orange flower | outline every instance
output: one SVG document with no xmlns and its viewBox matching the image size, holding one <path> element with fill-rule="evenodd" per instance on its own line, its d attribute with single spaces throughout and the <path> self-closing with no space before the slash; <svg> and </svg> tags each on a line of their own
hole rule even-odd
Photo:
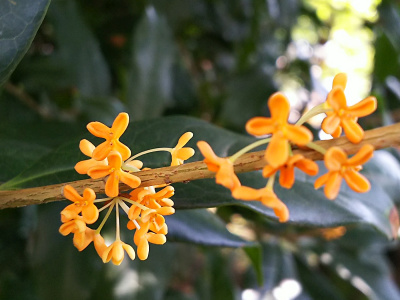
<svg viewBox="0 0 400 300">
<path fill-rule="evenodd" d="M 247 132 L 256 136 L 261 136 L 269 134 L 273 134 L 270 143 L 267 148 L 265 157 L 269 165 L 273 167 L 277 167 L 284 164 L 289 157 L 290 149 L 289 141 L 299 145 L 305 145 L 313 140 L 312 133 L 305 127 L 288 124 L 287 121 L 289 115 L 290 107 L 288 100 L 282 93 L 274 93 L 269 99 L 268 104 L 271 114 L 271 118 L 263 117 L 256 117 L 249 120 L 246 125 Z"/>
<path fill-rule="evenodd" d="M 120 265 L 124 258 L 124 250 L 126 251 L 131 260 L 134 260 L 135 256 L 135 252 L 133 248 L 129 245 L 125 243 L 120 240 L 117 240 L 114 242 L 103 251 L 102 258 L 103 262 L 106 263 L 110 261 L 110 260 L 116 265 Z"/>
<path fill-rule="evenodd" d="M 211 172 L 216 172 L 216 182 L 231 190 L 235 189 L 236 187 L 240 186 L 240 182 L 235 173 L 234 174 L 233 164 L 229 158 L 221 158 L 216 155 L 215 154 L 209 144 L 204 141 L 200 141 L 196 144 L 205 158 L 204 161 L 207 165 L 208 170 L 213 171 Z"/>
<path fill-rule="evenodd" d="M 362 168 L 361 165 L 367 162 L 372 157 L 374 149 L 373 146 L 366 144 L 352 157 L 348 159 L 345 152 L 340 147 L 331 147 L 326 153 L 324 159 L 325 164 L 329 172 L 316 179 L 314 186 L 317 189 L 324 185 L 325 185 L 324 192 L 327 198 L 332 200 L 338 195 L 343 177 L 351 189 L 357 192 L 362 193 L 369 191 L 370 187 L 369 181 L 362 175 L 358 171 Z"/>
<path fill-rule="evenodd" d="M 128 159 L 130 157 L 131 153 L 130 149 L 125 145 L 120 142 L 119 139 L 126 129 L 129 123 L 129 117 L 127 113 L 120 113 L 116 118 L 113 123 L 111 128 L 99 122 L 91 122 L 87 125 L 87 129 L 95 136 L 106 139 L 107 140 L 95 148 L 93 152 L 93 159 L 98 160 L 102 160 L 106 158 L 110 152 L 114 150 L 119 152 L 124 160 Z"/>
<path fill-rule="evenodd" d="M 94 166 L 103 165 L 107 165 L 107 161 L 105 159 L 100 161 L 98 161 L 92 158 L 93 150 L 94 152 L 95 147 L 91 142 L 83 138 L 80 142 L 79 147 L 82 153 L 89 157 L 90 157 L 90 159 L 78 162 L 75 166 L 75 170 L 80 174 L 86 174 L 89 169 Z"/>
<path fill-rule="evenodd" d="M 188 147 L 183 147 L 193 136 L 193 132 L 187 132 L 182 135 L 178 141 L 177 145 L 170 151 L 172 157 L 171 166 L 175 166 L 183 164 L 185 160 L 186 160 L 193 156 L 195 152 L 192 148 Z"/>
<path fill-rule="evenodd" d="M 363 139 L 364 132 L 360 125 L 357 122 L 358 118 L 369 115 L 375 111 L 377 107 L 377 101 L 375 97 L 371 96 L 364 99 L 358 103 L 352 106 L 347 106 L 346 97 L 344 93 L 344 89 L 347 81 L 345 74 L 341 73 L 336 75 L 333 83 L 333 87 L 330 93 L 328 94 L 326 102 L 333 111 L 329 112 L 326 112 L 327 116 L 323 121 L 321 126 L 324 131 L 334 137 L 339 137 L 343 127 L 346 137 L 353 143 L 358 143 Z"/>
<path fill-rule="evenodd" d="M 122 158 L 119 152 L 113 151 L 108 155 L 108 166 L 94 166 L 88 170 L 88 174 L 91 178 L 96 179 L 104 177 L 108 175 L 109 176 L 106 182 L 105 189 L 106 194 L 110 197 L 114 197 L 118 196 L 119 192 L 119 182 L 120 180 L 124 183 L 133 188 L 135 188 L 140 185 L 141 181 L 138 177 L 132 174 L 125 172 L 121 169 L 122 163 Z"/>
<path fill-rule="evenodd" d="M 140 260 L 146 260 L 148 256 L 149 250 L 149 242 L 155 244 L 163 245 L 166 241 L 166 238 L 164 234 L 157 234 L 152 232 L 148 232 L 150 227 L 148 222 L 143 223 L 141 222 L 139 226 L 140 226 L 140 230 L 139 228 L 135 233 L 134 237 L 134 241 L 138 248 L 137 249 L 137 253 Z"/>
<path fill-rule="evenodd" d="M 298 168 L 307 174 L 311 176 L 315 176 L 318 172 L 318 165 L 313 161 L 309 159 L 304 158 L 304 156 L 299 154 L 295 154 L 297 155 L 290 156 L 286 163 L 278 167 L 273 167 L 268 165 L 263 168 L 263 176 L 268 177 L 275 173 L 279 170 L 280 171 L 279 180 L 280 185 L 285 188 L 290 189 L 293 185 L 295 181 L 295 172 L 294 168 L 296 167 Z"/>
<path fill-rule="evenodd" d="M 79 251 L 83 251 L 91 242 L 94 242 L 94 244 L 96 251 L 101 258 L 102 254 L 107 247 L 102 236 L 94 230 L 89 228 L 85 228 L 87 229 L 83 232 L 78 232 L 74 234 L 73 242 L 75 246 Z"/>
<path fill-rule="evenodd" d="M 96 196 L 95 192 L 91 188 L 86 188 L 83 193 L 83 197 L 79 195 L 75 189 L 71 185 L 66 185 L 63 190 L 64 197 L 70 200 L 75 203 L 69 205 L 65 208 L 62 213 L 65 211 L 72 211 L 77 214 L 82 213 L 82 219 L 86 224 L 91 224 L 97 221 L 99 214 L 98 210 L 94 203 Z"/>
<path fill-rule="evenodd" d="M 232 194 L 234 198 L 248 201 L 254 200 L 261 201 L 264 205 L 273 209 L 275 214 L 279 219 L 280 222 L 286 222 L 289 218 L 289 213 L 288 209 L 284 203 L 278 198 L 271 187 L 267 187 L 260 189 L 255 189 L 245 186 L 240 186 L 234 190 Z"/>
</svg>

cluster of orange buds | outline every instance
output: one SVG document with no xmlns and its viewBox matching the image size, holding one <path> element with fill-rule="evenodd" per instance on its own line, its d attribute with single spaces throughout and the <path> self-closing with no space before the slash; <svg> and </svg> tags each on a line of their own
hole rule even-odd
<svg viewBox="0 0 400 300">
<path fill-rule="evenodd" d="M 334 78 L 332 88 L 325 102 L 315 107 L 302 116 L 296 124 L 288 124 L 290 109 L 289 100 L 280 92 L 273 94 L 268 101 L 271 117 L 255 117 L 246 122 L 246 129 L 248 133 L 261 139 L 245 147 L 230 157 L 222 158 L 217 156 L 205 141 L 199 141 L 197 145 L 205 158 L 204 161 L 210 171 L 216 172 L 216 182 L 231 190 L 233 197 L 237 199 L 261 201 L 264 205 L 273 209 L 280 222 L 285 222 L 289 220 L 289 212 L 287 207 L 277 196 L 274 192 L 274 184 L 275 178 L 279 171 L 279 182 L 282 187 L 290 189 L 295 181 L 295 168 L 299 169 L 308 175 L 313 176 L 317 175 L 319 171 L 318 165 L 313 161 L 298 154 L 293 154 L 292 145 L 311 148 L 323 154 L 328 172 L 320 177 L 315 182 L 315 189 L 325 185 L 324 192 L 327 198 L 332 200 L 337 197 L 343 178 L 352 190 L 358 192 L 366 192 L 371 188 L 368 180 L 359 172 L 364 164 L 372 157 L 374 149 L 371 145 L 365 144 L 353 157 L 348 158 L 344 150 L 338 147 L 324 149 L 313 142 L 313 136 L 310 130 L 302 125 L 316 114 L 325 113 L 326 116 L 321 125 L 322 130 L 334 137 L 339 137 L 343 131 L 350 142 L 358 143 L 363 139 L 364 131 L 357 122 L 359 117 L 367 116 L 375 111 L 377 106 L 377 100 L 371 96 L 352 106 L 347 106 L 346 97 L 344 91 L 347 81 L 347 75 L 339 72 Z M 245 153 L 263 144 L 268 144 L 265 153 L 266 164 L 261 174 L 269 180 L 264 188 L 256 189 L 242 185 L 234 170 L 234 163 L 236 159 Z"/>
<path fill-rule="evenodd" d="M 129 115 L 121 112 L 114 121 L 111 128 L 99 122 L 92 122 L 87 125 L 87 129 L 95 136 L 106 139 L 105 141 L 96 147 L 87 140 L 81 140 L 79 148 L 89 159 L 76 163 L 75 170 L 81 174 L 86 174 L 94 179 L 105 178 L 105 193 L 107 198 L 97 199 L 94 191 L 89 188 L 84 189 L 82 197 L 71 185 L 66 185 L 63 190 L 64 197 L 73 202 L 61 211 L 61 225 L 59 231 L 62 235 L 74 234 L 73 241 L 76 248 L 80 251 L 84 250 L 92 241 L 98 254 L 105 263 L 111 261 L 118 266 L 123 261 L 125 251 L 132 260 L 136 257 L 132 246 L 122 241 L 120 233 L 120 212 L 124 212 L 127 216 L 127 228 L 135 231 L 133 241 L 137 248 L 137 256 L 142 260 L 147 259 L 149 252 L 149 243 L 162 244 L 166 243 L 166 236 L 168 229 L 164 216 L 173 214 L 175 211 L 173 207 L 174 203 L 170 198 L 174 195 L 174 188 L 168 185 L 158 186 L 140 187 L 141 181 L 139 177 L 133 174 L 142 169 L 143 163 L 136 158 L 148 153 L 160 151 L 168 151 L 171 155 L 171 166 L 179 165 L 194 155 L 194 149 L 184 146 L 193 136 L 192 132 L 187 132 L 182 135 L 174 148 L 157 148 L 144 151 L 131 157 L 131 150 L 118 140 L 129 125 Z M 116 218 L 116 228 L 115 241 L 108 246 L 101 234 L 102 229 L 113 210 L 115 210 Z M 96 229 L 92 229 L 87 226 L 96 223 L 99 217 L 99 213 L 108 209 L 106 214 Z M 120 181 L 129 186 L 132 190 L 129 194 L 120 193 L 119 186 Z M 100 208 L 96 207 L 97 203 L 104 205 Z"/>
</svg>

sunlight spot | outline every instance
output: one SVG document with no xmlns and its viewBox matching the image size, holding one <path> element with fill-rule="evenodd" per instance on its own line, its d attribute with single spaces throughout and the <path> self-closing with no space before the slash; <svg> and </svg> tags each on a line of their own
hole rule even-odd
<svg viewBox="0 0 400 300">
<path fill-rule="evenodd" d="M 293 279 L 285 279 L 281 281 L 280 285 L 274 288 L 272 292 L 272 293 L 276 300 L 291 300 L 296 298 L 301 293 L 302 289 L 302 288 L 299 282 Z"/>
</svg>

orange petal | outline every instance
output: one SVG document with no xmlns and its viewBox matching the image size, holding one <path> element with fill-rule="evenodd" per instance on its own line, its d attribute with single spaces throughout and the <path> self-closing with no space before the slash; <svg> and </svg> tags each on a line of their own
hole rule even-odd
<svg viewBox="0 0 400 300">
<path fill-rule="evenodd" d="M 116 118 L 113 123 L 111 129 L 111 130 L 113 134 L 113 138 L 118 139 L 125 131 L 129 123 L 129 115 L 126 113 L 120 113 Z"/>
<path fill-rule="evenodd" d="M 122 160 L 126 160 L 131 156 L 131 152 L 130 148 L 125 145 L 118 140 L 114 140 L 113 148 L 112 149 L 120 153 Z"/>
<path fill-rule="evenodd" d="M 110 143 L 110 141 L 106 141 L 102 143 L 95 148 L 92 154 L 92 158 L 99 161 L 104 160 L 112 150 L 112 146 Z"/>
<path fill-rule="evenodd" d="M 273 167 L 278 167 L 284 164 L 287 160 L 289 156 L 289 144 L 286 138 L 284 138 L 277 134 L 274 134 L 271 139 L 270 143 L 267 148 L 266 150 L 265 157 L 267 162 Z"/>
<path fill-rule="evenodd" d="M 292 187 L 295 181 L 295 176 L 294 167 L 293 167 L 284 166 L 280 168 L 279 182 L 282 187 L 289 189 Z"/>
<path fill-rule="evenodd" d="M 92 153 L 95 148 L 95 146 L 89 141 L 85 139 L 82 139 L 80 142 L 79 147 L 82 153 L 89 157 L 92 157 Z"/>
<path fill-rule="evenodd" d="M 285 137 L 290 141 L 296 144 L 301 145 L 305 145 L 310 142 L 312 141 L 313 137 L 312 133 L 306 127 L 302 126 L 287 125 L 285 129 Z"/>
<path fill-rule="evenodd" d="M 344 178 L 347 183 L 351 189 L 355 191 L 360 193 L 364 193 L 370 190 L 370 184 L 368 180 L 368 179 L 358 172 L 352 169 L 348 169 L 343 175 Z"/>
<path fill-rule="evenodd" d="M 93 167 L 96 166 L 102 166 L 106 165 L 106 162 L 104 160 L 100 161 L 97 161 L 93 159 L 89 159 L 87 160 L 81 161 L 76 164 L 74 168 L 80 174 L 87 174 L 88 170 Z"/>
<path fill-rule="evenodd" d="M 371 96 L 364 99 L 356 104 L 352 106 L 348 107 L 348 111 L 354 116 L 359 117 L 363 117 L 371 114 L 376 110 L 377 106 L 377 100 L 375 97 Z"/>
<path fill-rule="evenodd" d="M 92 132 L 92 134 L 97 137 L 106 138 L 106 140 L 109 136 L 110 130 L 110 128 L 102 123 L 98 122 L 90 122 L 87 126 L 87 128 L 91 134 Z"/>
<path fill-rule="evenodd" d="M 165 235 L 161 234 L 154 234 L 150 233 L 147 235 L 147 239 L 150 243 L 157 244 L 161 245 L 166 243 L 166 239 Z"/>
<path fill-rule="evenodd" d="M 175 149 L 179 149 L 183 147 L 193 136 L 193 133 L 191 132 L 187 132 L 185 133 L 180 137 L 176 146 L 175 145 Z"/>
<path fill-rule="evenodd" d="M 138 246 L 137 251 L 138 256 L 140 260 L 146 260 L 148 258 L 149 250 L 149 244 L 146 238 L 142 238 Z"/>
<path fill-rule="evenodd" d="M 333 110 L 337 112 L 341 110 L 342 109 L 347 109 L 347 103 L 345 95 L 343 89 L 340 87 L 336 87 L 331 90 L 332 91 L 328 94 L 326 102 L 327 100 L 327 102 Z"/>
<path fill-rule="evenodd" d="M 317 189 L 318 189 L 324 185 L 325 185 L 328 180 L 328 179 L 330 175 L 331 174 L 327 173 L 323 175 L 318 178 L 317 179 L 314 184 L 314 188 Z"/>
<path fill-rule="evenodd" d="M 93 240 L 96 252 L 101 258 L 104 252 L 107 248 L 106 244 L 105 243 L 104 239 L 101 235 L 97 233 L 98 234 L 94 234 Z"/>
<path fill-rule="evenodd" d="M 232 190 L 233 189 L 237 186 L 237 182 L 239 181 L 236 176 L 233 169 L 233 164 L 227 158 L 225 163 L 221 165 L 215 177 L 216 177 L 216 182 L 221 185 L 222 185 L 227 188 Z"/>
<path fill-rule="evenodd" d="M 129 245 L 125 243 L 122 242 L 122 246 L 123 248 L 126 252 L 132 261 L 133 260 L 135 259 L 135 252 L 133 248 Z"/>
<path fill-rule="evenodd" d="M 175 213 L 175 209 L 171 207 L 163 207 L 158 209 L 157 208 L 157 213 L 165 216 L 167 215 L 171 215 Z"/>
<path fill-rule="evenodd" d="M 308 175 L 313 176 L 317 175 L 319 170 L 318 165 L 317 163 L 309 159 L 305 159 L 305 158 L 295 163 L 295 166 Z"/>
<path fill-rule="evenodd" d="M 278 218 L 280 223 L 284 222 L 287 222 L 289 219 L 289 211 L 287 207 L 284 203 L 279 200 L 274 206 L 273 209 L 275 214 Z"/>
<path fill-rule="evenodd" d="M 109 166 L 117 170 L 121 169 L 122 163 L 122 158 L 120 153 L 116 151 L 111 151 L 107 158 Z"/>
<path fill-rule="evenodd" d="M 83 193 L 83 200 L 90 202 L 93 202 L 95 200 L 96 196 L 95 192 L 90 188 L 86 188 Z"/>
<path fill-rule="evenodd" d="M 110 167 L 108 166 L 95 166 L 91 168 L 90 168 L 87 173 L 92 179 L 96 179 L 104 177 L 109 175 L 110 173 Z"/>
<path fill-rule="evenodd" d="M 343 89 L 343 91 L 346 87 L 347 81 L 347 77 L 346 73 L 339 73 L 333 78 L 332 88 L 339 87 Z"/>
<path fill-rule="evenodd" d="M 108 197 L 114 197 L 118 196 L 119 192 L 119 181 L 118 176 L 116 176 L 115 172 L 112 172 L 106 182 L 105 187 L 105 192 Z"/>
<path fill-rule="evenodd" d="M 338 193 L 339 193 L 342 179 L 342 176 L 338 173 L 340 172 L 330 172 L 329 175 L 328 179 L 325 186 L 324 191 L 325 194 L 328 199 L 332 200 L 337 197 Z"/>
<path fill-rule="evenodd" d="M 372 145 L 368 144 L 367 144 L 362 147 L 361 147 L 357 153 L 347 160 L 347 165 L 350 166 L 357 166 L 365 164 L 370 158 L 372 158 L 374 150 L 374 148 Z"/>
<path fill-rule="evenodd" d="M 329 171 L 336 171 L 340 170 L 343 165 L 347 162 L 347 156 L 346 154 L 341 148 L 337 147 L 330 147 L 325 154 L 324 159 L 325 164 Z"/>
<path fill-rule="evenodd" d="M 233 190 L 232 195 L 234 198 L 244 200 L 251 200 L 249 201 L 255 200 L 259 200 L 261 197 L 262 192 L 259 190 L 255 189 L 245 186 L 241 186 Z"/>
<path fill-rule="evenodd" d="M 211 147 L 207 142 L 203 141 L 199 141 L 197 144 L 198 147 L 203 156 L 207 159 L 208 162 L 216 164 L 219 164 L 220 160 L 221 159 L 217 156 L 215 154 Z"/>
<path fill-rule="evenodd" d="M 97 207 L 92 203 L 82 208 L 82 213 L 83 221 L 88 224 L 92 224 L 97 221 L 99 214 Z"/>
<path fill-rule="evenodd" d="M 124 172 L 121 171 L 119 174 L 120 174 L 120 180 L 124 183 L 132 188 L 135 188 L 139 186 L 141 182 L 140 178 L 132 174 L 131 174 Z"/>
<path fill-rule="evenodd" d="M 342 127 L 338 126 L 334 132 L 330 134 L 332 135 L 331 136 L 335 138 L 340 137 L 340 136 L 342 132 Z"/>
<path fill-rule="evenodd" d="M 186 160 L 193 156 L 195 153 L 194 149 L 187 147 L 176 150 L 178 151 L 177 152 L 177 156 L 179 159 Z"/>
<path fill-rule="evenodd" d="M 279 169 L 279 167 L 277 168 L 273 167 L 269 165 L 265 165 L 267 166 L 264 166 L 262 173 L 263 177 L 267 178 L 276 173 Z"/>
<path fill-rule="evenodd" d="M 280 124 L 286 124 L 289 116 L 290 109 L 290 105 L 288 100 L 282 93 L 278 92 L 276 93 L 275 93 L 270 97 L 268 101 L 268 105 L 271 115 L 271 119 L 272 119 Z"/>
<path fill-rule="evenodd" d="M 272 133 L 275 129 L 275 123 L 271 118 L 261 117 L 254 117 L 247 122 L 245 128 L 248 133 L 256 136 L 260 136 Z"/>
<path fill-rule="evenodd" d="M 364 135 L 364 131 L 358 123 L 352 119 L 348 118 L 342 120 L 342 126 L 346 136 L 352 143 L 359 143 L 362 139 Z"/>
<path fill-rule="evenodd" d="M 340 118 L 335 114 L 331 114 L 324 118 L 324 119 L 321 125 L 321 127 L 325 133 L 330 134 L 332 135 L 339 127 L 340 129 Z"/>
<path fill-rule="evenodd" d="M 83 200 L 83 199 L 73 187 L 69 185 L 65 185 L 63 189 L 63 194 L 65 198 L 74 202 L 79 202 Z"/>
</svg>

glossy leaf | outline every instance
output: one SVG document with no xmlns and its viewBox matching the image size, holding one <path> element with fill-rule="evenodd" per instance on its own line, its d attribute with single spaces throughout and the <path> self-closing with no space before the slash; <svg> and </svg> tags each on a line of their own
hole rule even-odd
<svg viewBox="0 0 400 300">
<path fill-rule="evenodd" d="M 172 87 L 172 62 L 174 55 L 174 47 L 172 37 L 172 33 L 165 18 L 158 13 L 152 6 L 149 6 L 134 33 L 132 53 L 131 60 L 132 68 L 128 77 L 128 111 L 133 119 L 137 120 L 141 120 L 146 118 L 159 117 L 162 113 L 171 97 Z"/>
<path fill-rule="evenodd" d="M 33 2 L 30 0 L 20 0 L 16 1 L 12 0 L 5 0 L 0 2 L 0 47 L 1 51 L 0 68 L 0 86 L 3 85 L 10 75 L 14 70 L 30 46 L 33 39 L 47 11 L 50 0 L 38 0 Z"/>
<path fill-rule="evenodd" d="M 231 247 L 240 247 L 253 245 L 253 243 L 248 242 L 237 236 L 229 232 L 226 228 L 225 224 L 214 214 L 206 210 L 180 210 L 170 216 L 166 216 L 166 222 L 168 225 L 169 230 L 168 235 L 168 240 L 174 241 L 187 242 L 210 246 Z"/>
</svg>

